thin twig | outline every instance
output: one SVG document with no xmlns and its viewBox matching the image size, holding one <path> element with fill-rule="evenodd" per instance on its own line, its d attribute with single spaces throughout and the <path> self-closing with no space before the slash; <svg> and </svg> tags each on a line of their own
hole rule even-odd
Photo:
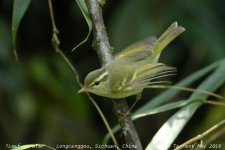
<svg viewBox="0 0 225 150">
<path fill-rule="evenodd" d="M 99 4 L 98 0 L 86 0 L 86 1 L 91 18 L 92 19 L 93 27 L 94 40 L 93 45 L 97 52 L 101 60 L 102 64 L 103 65 L 104 65 L 109 62 L 112 58 L 111 50 L 110 46 L 106 32 L 102 14 L 102 9 L 100 5 Z M 131 118 L 130 115 L 122 116 L 121 118 L 121 114 L 126 114 L 129 112 L 129 108 L 127 104 L 126 100 L 122 99 L 118 100 L 113 100 L 114 107 L 116 112 L 119 117 L 119 121 L 121 126 L 122 127 L 124 136 L 125 136 L 126 144 L 132 145 L 136 145 L 137 146 L 136 150 L 141 150 L 143 149 L 138 135 Z"/>
<path fill-rule="evenodd" d="M 205 142 L 206 146 L 207 145 L 211 143 L 224 134 L 225 134 L 225 126 L 224 128 L 218 131 L 206 141 Z"/>
<path fill-rule="evenodd" d="M 225 107 L 225 103 L 224 102 L 220 102 L 209 100 L 204 100 L 203 102 L 207 104 L 216 105 L 217 106 L 221 106 Z"/>
<path fill-rule="evenodd" d="M 169 85 L 152 85 L 148 86 L 150 88 L 154 88 L 158 89 L 156 88 L 161 89 L 159 88 L 165 89 L 163 88 L 175 89 L 183 91 L 192 92 L 196 92 L 206 94 L 222 100 L 224 100 L 225 98 L 217 94 L 207 91 L 199 89 L 195 89 L 186 87 L 177 86 L 171 85 L 173 86 Z"/>
<path fill-rule="evenodd" d="M 210 133 L 212 132 L 223 125 L 225 125 L 225 120 L 223 120 L 221 121 L 207 130 L 201 134 L 200 134 L 193 138 L 187 141 L 176 148 L 173 150 L 182 150 L 184 147 L 196 142 L 202 139 Z"/>
<path fill-rule="evenodd" d="M 52 5 L 52 4 L 51 0 L 48 0 L 49 7 L 51 20 L 53 29 L 52 40 L 52 44 L 56 52 L 59 53 L 64 60 L 69 66 L 75 75 L 77 83 L 78 83 L 80 87 L 83 87 L 83 85 L 80 81 L 79 73 L 77 71 L 75 67 L 70 61 L 64 54 L 59 47 L 60 41 L 57 35 L 59 33 L 55 23 L 53 10 Z M 117 142 L 115 137 L 107 120 L 103 113 L 96 102 L 91 96 L 88 92 L 87 94 L 89 99 L 93 104 L 95 108 L 96 108 L 102 119 L 105 125 L 111 136 L 114 143 L 115 144 L 118 146 L 118 142 Z"/>
</svg>

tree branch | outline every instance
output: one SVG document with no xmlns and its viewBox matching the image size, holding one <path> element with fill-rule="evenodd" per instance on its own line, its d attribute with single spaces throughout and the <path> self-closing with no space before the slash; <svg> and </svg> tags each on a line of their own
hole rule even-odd
<svg viewBox="0 0 225 150">
<path fill-rule="evenodd" d="M 104 22 L 103 19 L 101 6 L 99 4 L 98 0 L 86 0 L 89 12 L 90 13 L 93 25 L 93 29 L 94 39 L 93 45 L 97 52 L 102 62 L 102 66 L 109 62 L 112 58 L 112 56 L 110 46 L 105 28 Z M 126 144 L 135 146 L 138 148 L 133 148 L 137 150 L 141 150 L 143 149 L 139 138 L 130 115 L 122 116 L 120 115 L 128 113 L 129 109 L 129 108 L 125 99 L 121 99 L 119 100 L 113 100 L 114 108 L 123 131 L 124 137 L 125 135 Z"/>
<path fill-rule="evenodd" d="M 110 49 L 110 45 L 108 41 L 108 38 L 106 32 L 102 15 L 102 10 L 98 2 L 98 0 L 88 0 L 86 1 L 88 6 L 89 12 L 91 16 L 92 20 L 93 28 L 94 39 L 93 46 L 96 50 L 101 60 L 103 65 L 110 61 L 112 58 L 111 50 Z"/>
</svg>

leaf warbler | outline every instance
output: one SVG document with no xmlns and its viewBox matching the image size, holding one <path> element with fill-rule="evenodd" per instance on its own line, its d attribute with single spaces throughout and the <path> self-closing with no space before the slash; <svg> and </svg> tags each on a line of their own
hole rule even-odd
<svg viewBox="0 0 225 150">
<path fill-rule="evenodd" d="M 124 98 L 132 95 L 136 95 L 140 94 L 143 90 L 145 88 L 149 85 L 160 83 L 162 83 L 165 81 L 158 81 L 154 82 L 154 79 L 158 79 L 167 76 L 172 75 L 176 70 L 175 68 L 167 66 L 162 63 L 158 63 L 158 60 L 163 49 L 179 35 L 186 29 L 177 25 L 177 22 L 173 22 L 169 27 L 158 39 L 155 37 L 151 37 L 139 42 L 133 44 L 129 46 L 114 56 L 112 60 L 100 68 L 89 73 L 86 77 L 84 81 L 84 86 L 77 93 L 85 92 L 89 92 L 101 96 L 115 99 Z"/>
</svg>

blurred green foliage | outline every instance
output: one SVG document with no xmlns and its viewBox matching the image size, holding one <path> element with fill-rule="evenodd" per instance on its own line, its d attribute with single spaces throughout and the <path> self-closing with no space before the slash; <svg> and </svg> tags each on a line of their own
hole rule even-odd
<svg viewBox="0 0 225 150">
<path fill-rule="evenodd" d="M 51 47 L 51 31 L 52 33 L 47 1 L 32 1 L 22 21 L 18 31 L 17 40 L 17 46 L 20 63 L 16 62 L 12 50 L 11 26 L 12 20 L 12 0 L 0 0 L 0 112 L 0 143 L 3 147 L 7 144 L 45 143 L 53 146 L 57 144 L 90 144 L 99 143 L 106 132 L 104 125 L 86 96 L 76 93 L 79 88 L 76 83 L 74 75 L 66 63 L 55 52 Z M 103 12 L 110 42 L 115 52 L 136 41 L 152 35 L 158 36 L 174 21 L 178 21 L 178 23 L 186 28 L 186 32 L 166 48 L 160 60 L 178 68 L 178 76 L 173 80 L 176 82 L 202 67 L 222 58 L 225 56 L 225 30 L 224 26 L 225 22 L 225 1 L 221 0 L 216 0 L 212 1 L 208 0 L 185 0 L 181 1 L 177 0 L 168 1 L 164 0 L 135 0 L 113 1 L 108 0 L 104 7 Z M 56 23 L 60 32 L 61 48 L 68 57 L 77 68 L 82 78 L 90 71 L 99 67 L 98 58 L 95 52 L 91 47 L 91 41 L 92 37 L 83 45 L 73 53 L 70 52 L 74 46 L 82 40 L 86 35 L 88 28 L 82 14 L 79 9 L 74 0 L 66 1 L 55 0 L 53 3 L 55 14 Z M 225 117 L 225 112 L 224 108 L 217 107 L 208 105 L 201 108 L 191 120 L 179 137 L 179 143 L 203 131 Z M 171 114 L 171 112 L 155 115 L 137 122 L 137 128 L 144 145 L 147 145 L 151 136 L 157 131 L 162 124 Z M 106 98 L 95 97 L 112 125 L 116 122 L 112 113 L 112 106 L 110 101 L 102 101 Z M 154 90 L 143 94 L 143 100 L 137 105 L 144 105 L 147 99 L 160 93 L 160 91 Z M 225 97 L 225 88 L 223 87 L 218 92 Z M 177 95 L 177 99 L 183 99 L 187 94 Z M 223 142 L 224 136 L 215 142 Z M 123 139 L 119 135 L 118 139 Z M 186 132 L 190 130 L 194 132 Z"/>
</svg>

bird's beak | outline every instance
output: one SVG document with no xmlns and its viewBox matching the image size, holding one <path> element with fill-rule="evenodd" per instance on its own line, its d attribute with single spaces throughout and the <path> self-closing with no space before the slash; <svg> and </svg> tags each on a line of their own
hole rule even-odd
<svg viewBox="0 0 225 150">
<path fill-rule="evenodd" d="M 86 91 L 86 89 L 87 88 L 83 87 L 76 93 L 81 93 Z"/>
</svg>

